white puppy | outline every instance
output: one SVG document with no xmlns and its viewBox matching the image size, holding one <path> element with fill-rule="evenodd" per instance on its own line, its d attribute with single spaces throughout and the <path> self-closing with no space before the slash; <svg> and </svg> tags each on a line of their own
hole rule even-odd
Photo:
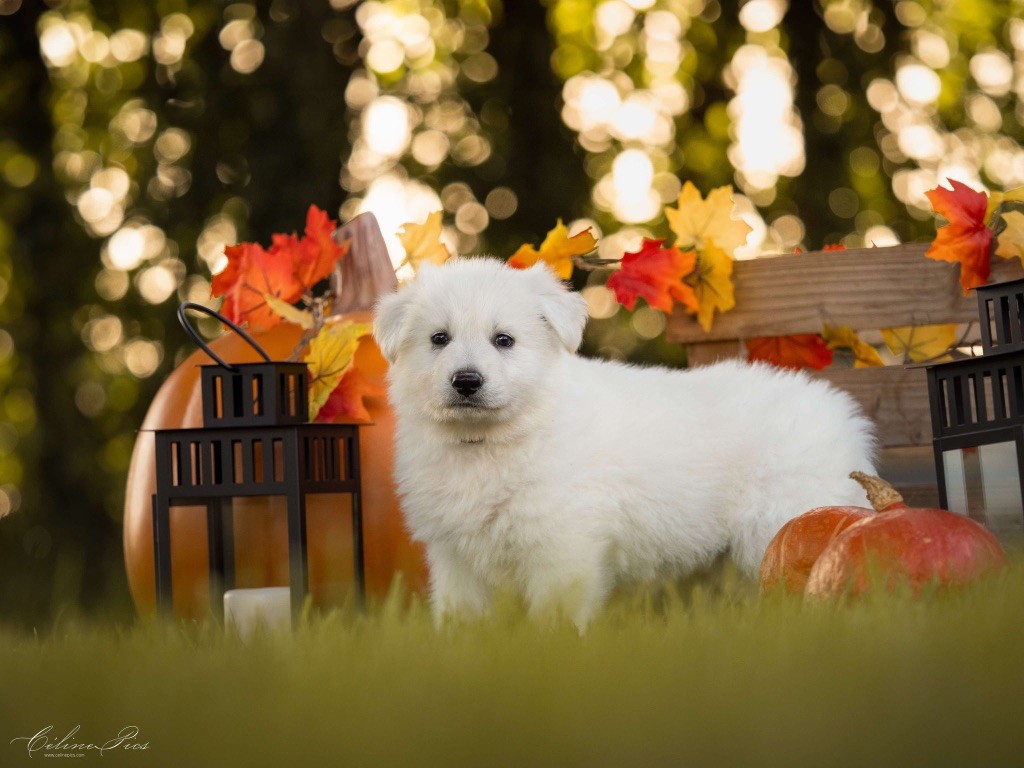
<svg viewBox="0 0 1024 768">
<path fill-rule="evenodd" d="M 521 272 L 493 259 L 456 259 L 441 267 L 425 266 L 415 281 L 378 302 L 374 334 L 390 366 L 390 398 L 398 414 L 396 472 L 405 518 L 414 537 L 427 545 L 434 616 L 483 613 L 495 589 L 510 587 L 524 598 L 532 614 L 563 609 L 582 630 L 617 583 L 677 576 L 705 566 L 726 550 L 744 571 L 755 574 L 769 540 L 787 520 L 818 505 L 864 503 L 863 491 L 847 475 L 853 470 L 873 471 L 872 426 L 847 395 L 805 375 L 732 361 L 689 371 L 637 367 L 576 356 L 587 317 L 586 303 L 542 265 Z"/>
</svg>

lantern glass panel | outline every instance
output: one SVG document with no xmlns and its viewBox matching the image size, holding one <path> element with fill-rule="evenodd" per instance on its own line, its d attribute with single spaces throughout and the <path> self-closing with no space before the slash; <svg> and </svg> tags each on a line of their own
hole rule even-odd
<svg viewBox="0 0 1024 768">
<path fill-rule="evenodd" d="M 352 496 L 348 494 L 321 494 L 307 498 L 309 519 L 313 525 L 319 526 L 323 542 L 329 542 L 329 547 L 320 542 L 310 541 L 310 558 L 311 578 L 318 583 L 318 599 L 329 605 L 342 605 L 352 594 L 352 582 L 346 575 L 355 572 L 354 535 L 352 511 Z"/>
<path fill-rule="evenodd" d="M 1016 441 L 1003 442 L 943 452 L 943 458 L 948 508 L 952 511 L 969 516 L 981 523 L 1000 536 L 1024 535 L 1024 500 L 1021 495 Z"/>
</svg>

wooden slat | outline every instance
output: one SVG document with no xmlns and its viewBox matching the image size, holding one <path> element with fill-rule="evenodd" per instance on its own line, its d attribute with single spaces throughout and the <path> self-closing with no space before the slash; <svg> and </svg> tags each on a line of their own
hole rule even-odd
<svg viewBox="0 0 1024 768">
<path fill-rule="evenodd" d="M 913 243 L 891 247 L 790 255 L 735 262 L 734 274 L 736 309 L 716 316 L 711 332 L 704 332 L 692 316 L 679 312 L 670 315 L 665 337 L 668 341 L 685 344 L 806 333 L 820 333 L 824 323 L 849 325 L 858 330 L 899 326 L 978 321 L 976 296 L 963 296 L 959 283 L 959 266 L 923 257 L 928 244 Z M 992 259 L 992 282 L 996 282 L 1024 277 L 1019 260 Z"/>
<path fill-rule="evenodd" d="M 739 358 L 746 359 L 746 350 L 739 341 L 714 341 L 710 342 L 696 342 L 685 345 L 689 367 L 710 364 L 721 360 Z M 958 324 L 956 337 L 964 346 L 977 345 L 981 343 L 980 324 Z M 860 339 L 869 344 L 876 346 L 884 343 L 883 335 L 879 330 L 858 332 Z"/>
<path fill-rule="evenodd" d="M 932 437 L 926 375 L 924 369 L 896 366 L 837 369 L 831 368 L 809 374 L 828 381 L 851 395 L 876 424 L 882 446 L 911 446 L 931 444 Z"/>
</svg>

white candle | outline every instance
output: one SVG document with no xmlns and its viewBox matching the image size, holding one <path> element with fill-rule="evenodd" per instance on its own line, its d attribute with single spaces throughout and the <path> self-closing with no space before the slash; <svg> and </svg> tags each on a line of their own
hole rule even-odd
<svg viewBox="0 0 1024 768">
<path fill-rule="evenodd" d="M 224 611 L 225 627 L 234 627 L 243 641 L 249 640 L 261 625 L 265 631 L 278 632 L 288 630 L 291 626 L 291 604 L 289 587 L 270 587 L 266 588 L 236 589 L 224 592 Z"/>
</svg>

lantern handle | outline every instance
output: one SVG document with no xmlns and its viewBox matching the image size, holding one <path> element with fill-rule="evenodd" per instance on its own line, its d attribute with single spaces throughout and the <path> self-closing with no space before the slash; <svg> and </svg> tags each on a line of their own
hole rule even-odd
<svg viewBox="0 0 1024 768">
<path fill-rule="evenodd" d="M 245 341 L 268 363 L 272 361 L 266 351 L 242 328 L 219 312 L 208 307 L 194 302 L 184 302 L 178 307 L 177 314 L 179 321 L 186 332 L 199 347 L 220 366 L 231 372 L 238 372 L 237 367 L 225 361 L 213 351 L 192 325 L 186 313 L 188 309 L 200 312 L 212 317 L 231 328 L 235 332 Z"/>
</svg>

